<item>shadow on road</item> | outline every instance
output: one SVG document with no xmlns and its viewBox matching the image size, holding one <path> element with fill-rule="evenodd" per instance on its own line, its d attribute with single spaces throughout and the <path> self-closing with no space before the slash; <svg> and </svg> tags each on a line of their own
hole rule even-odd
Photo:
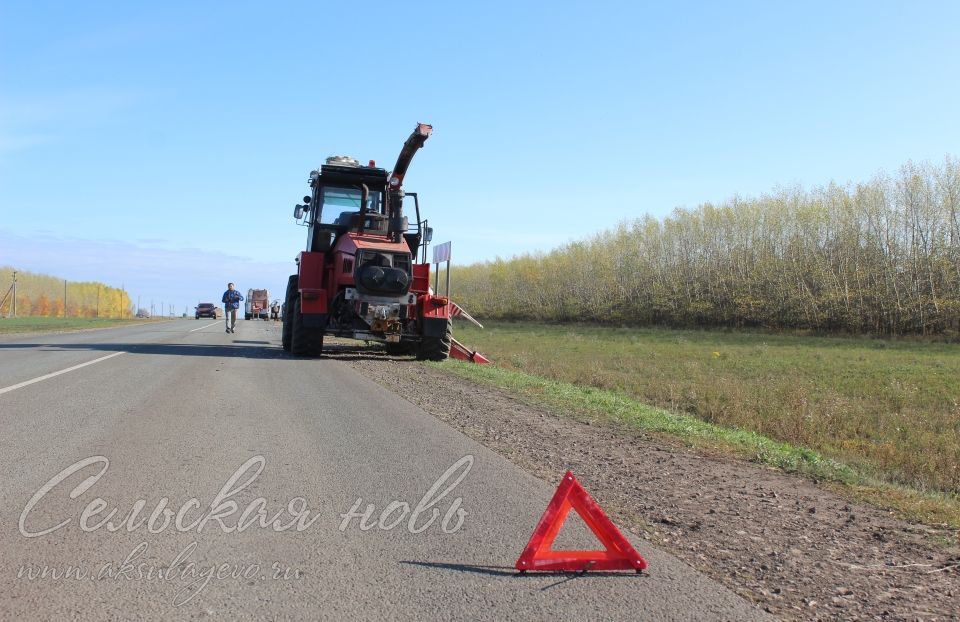
<svg viewBox="0 0 960 622">
<path fill-rule="evenodd" d="M 45 344 L 41 343 L 0 343 L 0 351 L 33 350 L 54 352 L 59 351 L 99 351 L 110 353 L 122 351 L 135 354 L 189 356 L 226 357 L 235 357 L 263 359 L 312 360 L 304 357 L 294 357 L 287 354 L 278 346 L 266 341 L 233 340 L 231 344 L 186 344 L 168 343 L 162 344 L 116 343 Z M 323 354 L 318 358 L 345 361 L 370 360 L 392 360 L 398 362 L 413 362 L 412 356 L 397 356 L 389 355 L 383 350 L 372 346 L 348 344 L 331 344 L 324 347 Z"/>
<path fill-rule="evenodd" d="M 389 354 L 383 349 L 376 346 L 353 343 L 330 343 L 324 345 L 323 349 L 322 358 L 345 361 L 370 360 L 388 360 L 398 362 L 412 362 L 414 359 L 412 355 L 393 355 Z"/>
<path fill-rule="evenodd" d="M 422 567 L 473 573 L 497 576 L 519 576 L 518 571 L 514 567 L 448 563 L 434 562 L 406 561 L 401 561 L 398 563 L 402 564 Z"/>
<path fill-rule="evenodd" d="M 530 577 L 562 577 L 560 580 L 543 587 L 541 591 L 553 588 L 573 580 L 618 578 L 633 580 L 650 576 L 644 573 L 604 571 L 588 572 L 550 572 L 520 573 L 514 567 L 434 562 L 406 561 L 400 561 L 401 564 L 445 570 L 482 574 L 495 576 Z"/>
<path fill-rule="evenodd" d="M 135 354 L 222 357 L 236 357 L 262 359 L 275 359 L 288 358 L 279 346 L 270 347 L 224 344 L 152 344 L 108 343 L 58 344 L 19 343 L 15 344 L 0 344 L 0 352 L 13 350 L 66 351 L 100 351 L 110 353 L 122 351 Z"/>
</svg>

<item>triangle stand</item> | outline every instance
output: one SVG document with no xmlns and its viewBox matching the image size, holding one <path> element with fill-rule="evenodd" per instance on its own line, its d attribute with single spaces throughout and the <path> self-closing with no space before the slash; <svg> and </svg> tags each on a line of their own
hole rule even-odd
<svg viewBox="0 0 960 622">
<path fill-rule="evenodd" d="M 567 471 L 515 566 L 522 573 L 526 571 L 561 571 L 584 572 L 591 570 L 634 570 L 639 573 L 647 567 L 647 563 L 611 521 L 571 473 Z M 604 546 L 606 550 L 573 550 L 555 551 L 551 548 L 571 509 L 575 510 Z"/>
</svg>

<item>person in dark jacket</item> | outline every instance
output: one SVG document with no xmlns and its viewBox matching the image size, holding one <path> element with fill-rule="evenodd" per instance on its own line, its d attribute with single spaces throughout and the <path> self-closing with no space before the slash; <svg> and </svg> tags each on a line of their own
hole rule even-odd
<svg viewBox="0 0 960 622">
<path fill-rule="evenodd" d="M 235 289 L 235 283 L 229 283 L 228 288 L 224 293 L 221 300 L 224 304 L 226 328 L 226 333 L 234 333 L 236 323 L 237 311 L 239 307 L 239 303 L 244 300 L 243 296 Z"/>
</svg>

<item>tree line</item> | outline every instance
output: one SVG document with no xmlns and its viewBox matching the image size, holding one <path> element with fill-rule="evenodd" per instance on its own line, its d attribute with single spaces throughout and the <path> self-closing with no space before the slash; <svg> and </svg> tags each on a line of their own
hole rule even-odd
<svg viewBox="0 0 960 622">
<path fill-rule="evenodd" d="M 130 317 L 132 304 L 126 291 L 97 282 L 73 282 L 46 275 L 16 270 L 17 285 L 16 292 L 16 316 L 55 317 Z M 13 301 L 12 285 L 14 268 L 0 266 L 0 318 L 12 315 Z"/>
<path fill-rule="evenodd" d="M 546 252 L 452 268 L 455 299 L 473 314 L 487 318 L 694 327 L 761 327 L 886 335 L 959 333 L 960 321 L 960 163 L 948 156 L 941 164 L 906 164 L 893 176 L 878 174 L 869 182 L 845 186 L 833 184 L 809 190 L 798 188 L 780 189 L 756 198 L 735 197 L 717 205 L 706 203 L 692 209 L 677 209 L 661 221 L 648 216 Z"/>
</svg>

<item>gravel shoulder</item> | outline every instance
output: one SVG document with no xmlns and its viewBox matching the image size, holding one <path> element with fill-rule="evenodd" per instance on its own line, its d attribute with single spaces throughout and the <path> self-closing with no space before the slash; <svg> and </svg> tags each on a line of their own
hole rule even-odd
<svg viewBox="0 0 960 622">
<path fill-rule="evenodd" d="M 856 503 L 821 484 L 736 459 L 698 454 L 671 441 L 607 425 L 592 425 L 494 388 L 478 385 L 408 358 L 387 356 L 382 351 L 334 342 L 324 351 L 327 356 L 347 362 L 358 371 L 543 480 L 553 484 L 569 468 L 618 525 L 641 536 L 781 618 L 803 620 L 960 620 L 960 547 L 954 530 L 908 523 L 877 507 Z"/>
</svg>

